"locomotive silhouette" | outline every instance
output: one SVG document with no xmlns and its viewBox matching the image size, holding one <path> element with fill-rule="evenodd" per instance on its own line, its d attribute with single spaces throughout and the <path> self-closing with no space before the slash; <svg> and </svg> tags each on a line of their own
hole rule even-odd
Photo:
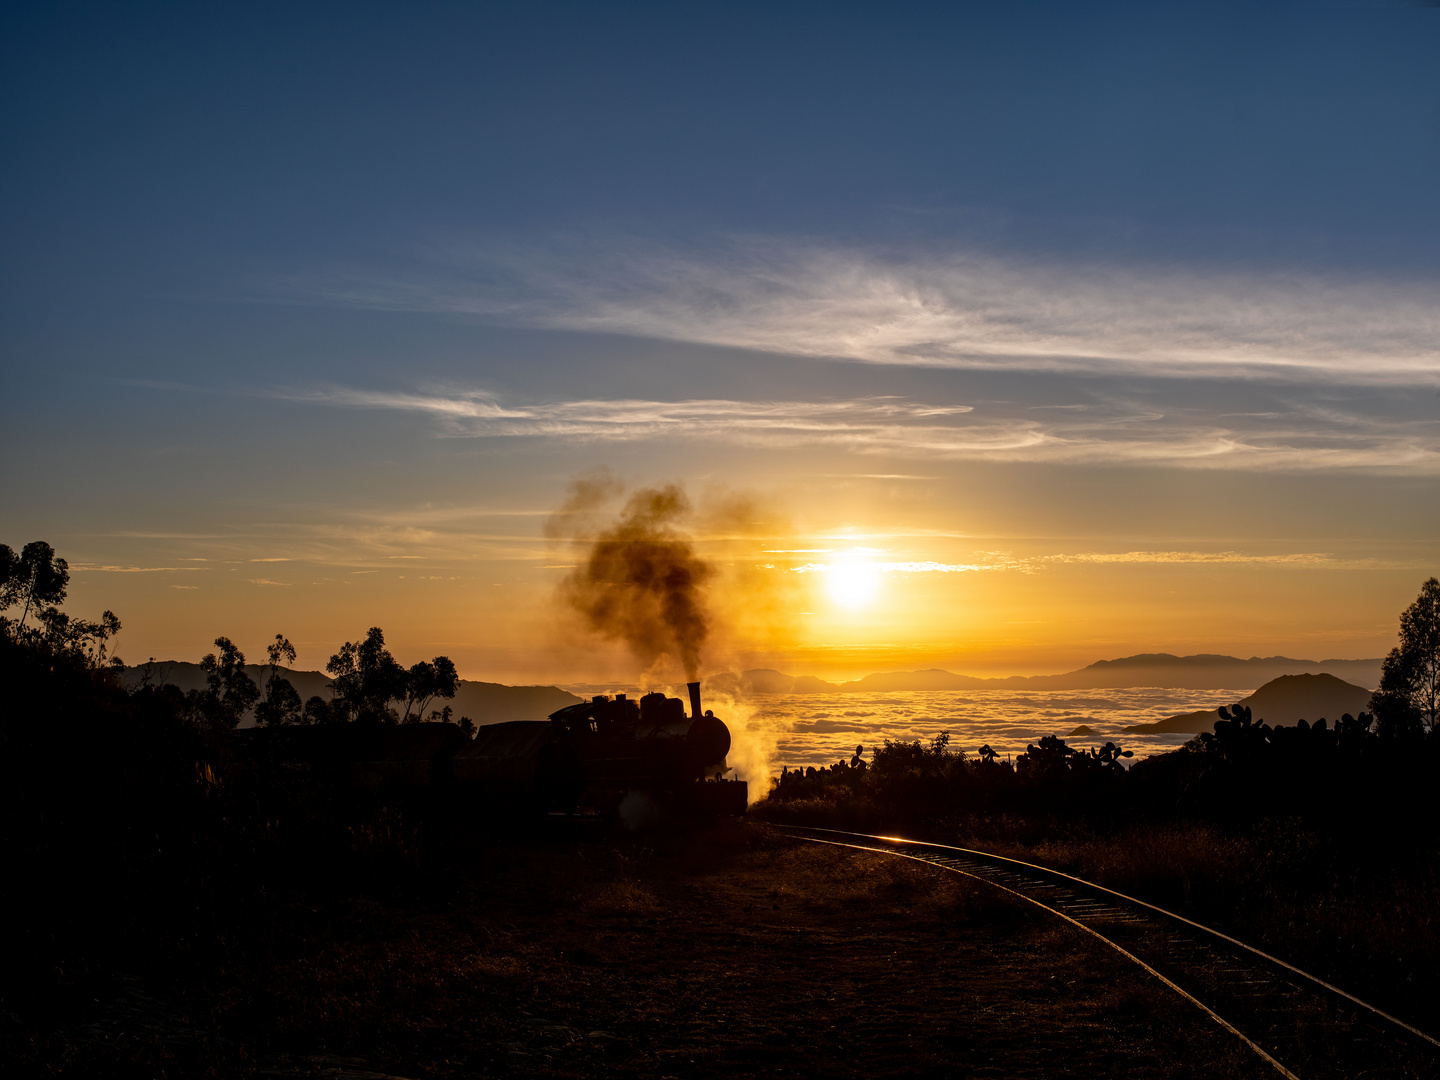
<svg viewBox="0 0 1440 1080">
<path fill-rule="evenodd" d="M 722 720 L 701 708 L 700 683 L 688 683 L 691 711 L 687 717 L 683 700 L 652 692 L 634 701 L 625 695 L 600 696 L 562 708 L 543 721 L 515 721 L 482 726 L 472 740 L 456 725 L 440 723 L 325 725 L 236 731 L 257 759 L 300 765 L 315 779 L 361 789 L 441 789 L 483 803 L 503 803 L 541 813 L 594 813 L 614 817 L 628 796 L 642 796 L 663 811 L 677 816 L 700 817 L 745 813 L 748 782 L 725 778 L 732 735 Z"/>
<path fill-rule="evenodd" d="M 543 802 L 548 810 L 572 813 L 581 808 L 613 814 L 628 793 L 644 793 L 668 811 L 689 815 L 744 814 L 749 786 L 744 780 L 725 779 L 732 735 L 722 720 L 701 708 L 699 681 L 688 684 L 692 715 L 687 717 L 683 700 L 655 692 L 634 700 L 621 693 L 613 698 L 603 695 L 557 710 L 546 722 L 518 721 L 482 727 L 470 744 L 456 751 L 450 765 L 456 782 L 480 784 L 497 793 L 508 790 Z"/>
</svg>

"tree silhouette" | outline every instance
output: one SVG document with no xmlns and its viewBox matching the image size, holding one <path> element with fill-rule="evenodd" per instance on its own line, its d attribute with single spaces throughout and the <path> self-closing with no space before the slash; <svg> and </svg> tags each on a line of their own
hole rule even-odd
<svg viewBox="0 0 1440 1080">
<path fill-rule="evenodd" d="M 207 689 L 203 694 L 193 691 L 191 699 L 203 719 L 212 726 L 224 730 L 236 728 L 244 714 L 259 698 L 259 689 L 244 671 L 245 657 L 227 637 L 218 637 L 214 643 L 219 652 L 206 654 L 198 665 L 206 675 Z"/>
<path fill-rule="evenodd" d="M 337 708 L 330 702 L 318 695 L 313 695 L 304 704 L 298 722 L 307 725 L 325 724 L 345 721 L 343 710 Z"/>
<path fill-rule="evenodd" d="M 406 703 L 404 722 L 417 722 L 426 719 L 426 707 L 436 698 L 453 698 L 458 688 L 459 678 L 453 662 L 447 656 L 437 656 L 431 661 L 420 661 L 409 669 L 406 679 Z M 431 713 L 432 718 L 439 717 L 439 713 Z"/>
<path fill-rule="evenodd" d="M 283 662 L 293 664 L 297 655 L 295 648 L 283 634 L 277 634 L 274 641 L 267 648 L 267 656 L 269 673 L 265 681 L 263 699 L 255 707 L 257 723 L 264 726 L 278 726 L 298 722 L 302 711 L 302 704 L 298 693 L 290 682 L 278 673 Z"/>
<path fill-rule="evenodd" d="M 327 664 L 326 670 L 335 678 L 331 688 L 335 706 L 339 706 L 347 719 L 364 722 L 397 722 L 398 716 L 389 703 L 395 699 L 405 700 L 407 673 L 386 648 L 381 627 L 371 627 L 363 641 L 358 643 L 346 642 Z"/>
<path fill-rule="evenodd" d="M 1437 708 L 1440 704 L 1440 581 L 1433 577 L 1425 581 L 1416 601 L 1400 615 L 1399 641 L 1383 662 L 1380 684 L 1371 699 L 1370 707 L 1375 716 L 1377 733 L 1389 737 L 1416 735 L 1425 730 L 1435 731 L 1437 721 Z"/>
<path fill-rule="evenodd" d="M 0 635 L 74 656 L 95 669 L 121 666 L 119 660 L 112 655 L 109 643 L 122 626 L 112 611 L 105 611 L 98 623 L 65 614 L 57 606 L 65 601 L 69 580 L 68 564 L 44 541 L 35 541 L 26 545 L 18 555 L 7 545 L 0 545 L 0 612 L 18 605 L 23 607 L 18 621 L 0 616 Z M 36 626 L 25 625 L 33 612 Z"/>
<path fill-rule="evenodd" d="M 120 668 L 123 664 L 118 657 L 111 654 L 109 642 L 121 629 L 120 619 L 111 611 L 106 610 L 98 623 L 65 614 L 54 607 L 41 607 L 37 618 L 44 629 L 42 635 L 44 642 L 57 651 L 71 653 L 82 658 L 93 668 L 99 669 L 103 667 Z"/>
<path fill-rule="evenodd" d="M 68 563 L 55 555 L 53 548 L 45 541 L 34 541 L 24 546 L 19 556 L 7 545 L 0 545 L 0 611 L 19 605 L 24 605 L 18 624 L 22 629 L 33 608 L 39 614 L 64 602 L 69 580 Z"/>
<path fill-rule="evenodd" d="M 412 723 L 427 720 L 426 709 L 435 698 L 453 698 L 459 686 L 458 674 L 452 661 L 445 655 L 419 662 L 406 671 L 386 648 L 382 628 L 372 627 L 362 642 L 346 642 L 328 662 L 326 669 L 333 677 L 330 720 L 394 723 L 399 722 Z M 306 704 L 307 722 L 314 722 L 320 715 Z M 430 712 L 428 719 L 449 719 L 447 714 Z M 392 706 L 391 702 L 404 702 L 403 715 Z"/>
</svg>

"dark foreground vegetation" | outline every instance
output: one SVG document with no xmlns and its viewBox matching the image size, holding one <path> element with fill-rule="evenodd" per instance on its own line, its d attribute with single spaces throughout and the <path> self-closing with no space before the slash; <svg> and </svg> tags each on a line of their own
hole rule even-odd
<svg viewBox="0 0 1440 1080">
<path fill-rule="evenodd" d="M 87 658 L 0 639 L 0 676 L 19 707 L 5 714 L 4 903 L 8 915 L 0 999 L 0 1047 L 10 1076 L 139 1077 L 807 1076 L 1245 1077 L 1263 1074 L 1201 1015 L 1152 989 L 1113 955 L 982 886 L 909 864 L 809 847 L 743 820 L 629 836 L 607 822 L 511 815 L 440 789 L 362 791 L 322 782 L 239 751 L 234 734 L 195 724 L 179 698 L 148 687 L 130 695 Z"/>
<path fill-rule="evenodd" d="M 13 1074 L 76 1076 L 404 1075 L 722 1075 L 1241 1076 L 1252 1066 L 1213 1039 L 1209 1021 L 1163 999 L 1115 961 L 1000 897 L 933 871 L 798 846 L 753 822 L 628 837 L 606 822 L 537 818 L 444 786 L 365 790 L 260 755 L 230 729 L 222 657 L 208 704 L 150 684 L 129 693 L 113 668 L 114 615 L 93 624 L 59 615 L 54 553 L 39 552 L 17 585 L 22 561 L 7 549 L 4 607 L 25 612 L 0 622 L 1 857 L 0 900 L 7 914 L 0 979 L 0 1052 Z M 911 833 L 980 844 L 1070 869 L 1223 925 L 1429 1028 L 1440 999 L 1437 856 L 1430 806 L 1440 760 L 1433 711 L 1414 724 L 1347 722 L 1277 730 L 1245 715 L 1185 750 L 1124 769 L 1115 750 L 1086 754 L 1043 740 L 1012 769 L 989 755 L 972 762 L 947 746 L 889 745 L 861 763 L 781 782 L 758 810 L 771 819 Z"/>
</svg>

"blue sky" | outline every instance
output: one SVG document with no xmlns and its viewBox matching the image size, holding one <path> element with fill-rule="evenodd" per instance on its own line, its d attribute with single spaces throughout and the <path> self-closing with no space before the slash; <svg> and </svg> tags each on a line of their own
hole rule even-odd
<svg viewBox="0 0 1440 1080">
<path fill-rule="evenodd" d="M 48 538 L 76 563 L 76 600 L 120 611 L 134 652 L 197 654 L 217 632 L 265 638 L 288 625 L 309 662 L 378 620 L 415 653 L 448 648 L 471 674 L 551 673 L 553 627 L 541 615 L 559 556 L 541 541 L 539 524 L 575 474 L 605 464 L 631 482 L 756 492 L 774 506 L 777 530 L 887 551 L 892 564 L 978 566 L 976 551 L 1000 553 L 994 572 L 945 575 L 946 607 L 973 613 L 953 624 L 900 598 L 862 627 L 805 613 L 785 627 L 789 662 L 840 649 L 859 668 L 911 653 L 959 669 L 1020 670 L 1151 648 L 1376 656 L 1440 548 L 1440 10 L 1433 6 L 1282 4 L 525 4 L 505 5 L 11 5 L 3 16 L 0 308 L 4 542 Z M 1042 619 L 1028 593 L 1037 561 L 1064 606 Z M 1222 623 L 1222 606 L 1261 596 L 1264 614 L 1246 629 Z M 1177 568 L 1158 591 L 1153 566 Z"/>
</svg>

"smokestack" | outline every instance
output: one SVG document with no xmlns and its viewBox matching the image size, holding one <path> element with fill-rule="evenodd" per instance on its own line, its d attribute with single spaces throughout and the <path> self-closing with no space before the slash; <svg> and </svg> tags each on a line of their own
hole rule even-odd
<svg viewBox="0 0 1440 1080">
<path fill-rule="evenodd" d="M 692 720 L 698 720 L 701 716 L 700 681 L 696 681 L 687 683 L 692 709 Z"/>
</svg>

